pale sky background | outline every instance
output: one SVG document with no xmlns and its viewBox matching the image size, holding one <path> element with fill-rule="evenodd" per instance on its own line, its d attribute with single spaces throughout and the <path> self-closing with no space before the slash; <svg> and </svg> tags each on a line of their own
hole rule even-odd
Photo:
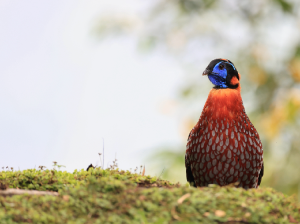
<svg viewBox="0 0 300 224">
<path fill-rule="evenodd" d="M 158 175 L 149 169 L 151 162 L 146 157 L 154 150 L 164 146 L 182 146 L 183 157 L 185 151 L 184 144 L 187 137 L 178 131 L 183 123 L 179 112 L 171 109 L 178 89 L 186 80 L 184 69 L 177 62 L 158 50 L 146 55 L 137 51 L 136 42 L 133 37 L 112 38 L 101 41 L 92 34 L 98 18 L 109 13 L 139 15 L 149 8 L 149 1 L 127 0 L 93 0 L 88 1 L 68 0 L 64 1 L 52 0 L 43 1 L 35 0 L 18 1 L 14 0 L 0 0 L 0 151 L 0 167 L 7 166 L 22 170 L 43 165 L 51 169 L 53 160 L 66 167 L 68 171 L 85 168 L 91 163 L 100 165 L 98 152 L 102 152 L 102 137 L 105 142 L 105 167 L 117 156 L 119 167 L 126 170 L 145 164 L 147 174 Z M 271 49 L 282 52 L 289 46 L 292 39 L 297 40 L 293 23 L 286 22 L 265 31 L 266 34 L 279 33 L 269 40 Z M 208 80 L 201 77 L 201 68 L 207 65 L 206 59 L 215 57 L 204 50 L 206 57 L 196 48 L 193 52 L 199 54 L 199 79 L 205 88 L 202 90 L 204 98 L 189 107 L 200 113 L 209 90 L 212 86 Z M 247 96 L 253 92 L 242 91 L 247 113 L 251 110 L 251 100 L 247 100 Z M 210 52 L 225 57 L 224 52 Z"/>
<path fill-rule="evenodd" d="M 43 165 L 51 169 L 53 160 L 65 166 L 68 171 L 85 168 L 91 163 L 95 165 L 98 159 L 98 152 L 102 152 L 102 137 L 105 141 L 105 165 L 113 160 L 116 152 L 120 169 L 129 169 L 147 163 L 144 158 L 151 150 L 164 145 L 178 145 L 183 140 L 178 131 L 180 122 L 174 113 L 162 113 L 161 105 L 175 97 L 176 89 L 181 82 L 184 74 L 180 66 L 158 52 L 148 55 L 138 54 L 134 40 L 119 38 L 102 42 L 96 40 L 91 34 L 93 26 L 101 13 L 110 11 L 131 12 L 142 10 L 145 6 L 138 0 L 81 1 L 70 0 L 66 1 L 51 0 L 47 1 L 29 0 L 24 1 L 2 0 L 0 4 L 0 148 L 0 167 L 7 166 L 22 170 Z"/>
</svg>

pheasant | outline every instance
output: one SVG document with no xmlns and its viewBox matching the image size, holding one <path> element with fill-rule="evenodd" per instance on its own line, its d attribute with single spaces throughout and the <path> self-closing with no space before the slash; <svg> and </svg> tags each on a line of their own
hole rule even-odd
<svg viewBox="0 0 300 224">
<path fill-rule="evenodd" d="M 264 170 L 263 159 L 263 149 L 258 133 L 246 114 L 241 95 L 241 87 L 239 81 L 241 77 L 233 63 L 229 60 L 225 59 L 216 59 L 211 61 L 203 73 L 203 75 L 207 75 L 209 80 L 213 83 L 214 87 L 211 89 L 199 120 L 189 134 L 186 150 L 185 158 L 186 174 L 187 180 L 192 186 L 199 187 L 206 186 L 209 184 L 216 184 L 223 186 L 233 183 L 238 183 L 237 187 L 250 188 L 256 188 L 260 185 Z"/>
</svg>

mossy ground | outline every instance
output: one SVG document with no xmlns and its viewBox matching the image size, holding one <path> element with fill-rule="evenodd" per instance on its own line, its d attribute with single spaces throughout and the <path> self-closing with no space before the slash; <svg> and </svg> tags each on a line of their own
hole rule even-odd
<svg viewBox="0 0 300 224">
<path fill-rule="evenodd" d="M 209 187 L 196 189 L 186 186 L 181 186 L 153 177 L 140 175 L 118 170 L 103 170 L 98 168 L 87 171 L 82 170 L 71 173 L 54 170 L 44 170 L 4 171 L 0 172 L 1 187 L 7 186 L 13 188 L 58 191 L 60 196 L 45 196 L 23 195 L 8 197 L 0 197 L 0 223 L 63 223 L 67 224 L 98 223 L 229 223 L 300 223 L 300 207 L 293 198 L 284 195 L 269 188 L 264 188 L 247 190 L 231 187 L 220 187 L 213 185 Z"/>
</svg>

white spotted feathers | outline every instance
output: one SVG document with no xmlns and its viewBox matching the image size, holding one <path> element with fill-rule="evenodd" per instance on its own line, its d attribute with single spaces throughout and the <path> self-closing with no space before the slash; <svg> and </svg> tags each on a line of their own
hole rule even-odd
<svg viewBox="0 0 300 224">
<path fill-rule="evenodd" d="M 245 111 L 240 94 L 240 88 L 236 89 L 212 89 L 205 105 L 202 113 L 198 122 L 190 133 L 188 140 L 185 158 L 187 173 L 190 168 L 195 186 L 206 186 L 209 184 L 217 184 L 222 186 L 239 181 L 239 186 L 246 188 L 255 188 L 259 185 L 262 173 L 263 161 L 263 147 L 256 129 L 250 121 Z"/>
</svg>

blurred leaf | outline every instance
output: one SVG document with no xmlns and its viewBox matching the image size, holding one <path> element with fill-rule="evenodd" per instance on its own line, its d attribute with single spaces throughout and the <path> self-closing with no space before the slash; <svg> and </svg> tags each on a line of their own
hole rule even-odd
<svg viewBox="0 0 300 224">
<path fill-rule="evenodd" d="M 280 5 L 283 10 L 283 11 L 288 12 L 292 12 L 293 8 L 293 5 L 290 3 L 284 0 L 276 0 L 276 2 Z"/>
</svg>

